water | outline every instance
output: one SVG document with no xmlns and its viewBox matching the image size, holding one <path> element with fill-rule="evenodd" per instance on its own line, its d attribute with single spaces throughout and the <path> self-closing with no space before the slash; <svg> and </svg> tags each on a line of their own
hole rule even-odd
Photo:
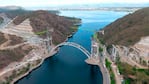
<svg viewBox="0 0 149 84">
<path fill-rule="evenodd" d="M 84 62 L 85 59 L 87 59 L 87 55 L 86 57 L 82 52 L 75 48 L 68 46 L 64 46 L 60 48 L 59 52 L 52 57 L 49 58 L 45 60 L 41 66 L 22 79 L 17 82 L 17 84 L 102 84 L 103 81 L 101 71 L 100 73 L 100 69 L 96 66 L 89 65 Z M 125 12 L 121 12 L 103 11 L 61 11 L 61 15 L 75 17 L 81 18 L 82 20 L 82 24 L 79 28 L 77 32 L 73 35 L 74 36 L 67 41 L 78 43 L 84 47 L 89 51 L 90 51 L 90 47 L 91 43 L 90 39 L 94 32 L 102 28 L 111 22 L 112 22 L 118 18 L 119 18 L 129 13 Z"/>
</svg>

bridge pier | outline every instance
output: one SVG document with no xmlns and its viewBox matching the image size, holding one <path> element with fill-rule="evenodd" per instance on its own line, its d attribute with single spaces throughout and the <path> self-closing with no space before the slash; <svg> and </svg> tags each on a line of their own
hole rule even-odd
<svg viewBox="0 0 149 84">
<path fill-rule="evenodd" d="M 97 42 L 93 39 L 92 38 L 91 45 L 91 56 L 86 60 L 84 61 L 87 62 L 89 64 L 98 65 L 100 60 L 98 59 L 100 59 L 99 56 L 99 50 L 98 52 L 99 48 L 98 42 Z"/>
<path fill-rule="evenodd" d="M 99 65 L 99 61 L 100 62 L 98 59 L 100 58 L 96 59 L 95 57 L 91 57 L 87 59 L 84 61 L 88 64 L 95 65 Z"/>
</svg>

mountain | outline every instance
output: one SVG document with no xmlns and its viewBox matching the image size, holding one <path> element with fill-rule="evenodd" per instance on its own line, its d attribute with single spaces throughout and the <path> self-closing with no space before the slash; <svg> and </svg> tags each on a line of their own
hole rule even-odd
<svg viewBox="0 0 149 84">
<path fill-rule="evenodd" d="M 39 35 L 40 37 L 44 38 L 48 37 L 47 36 L 46 32 L 52 30 L 54 31 L 51 34 L 53 39 L 53 43 L 56 44 L 60 43 L 66 40 L 69 35 L 70 35 L 76 30 L 77 26 L 75 24 L 80 22 L 80 19 L 72 18 L 65 17 L 56 15 L 57 14 L 49 13 L 48 11 L 38 10 L 40 11 L 35 11 L 31 13 L 18 16 L 13 22 L 14 22 L 14 24 L 18 25 L 24 21 L 25 19 L 29 19 L 30 21 L 31 27 L 32 25 L 33 31 L 34 33 Z M 40 34 L 41 33 L 43 34 Z"/>
<path fill-rule="evenodd" d="M 124 7 L 129 8 L 133 8 L 140 7 L 138 8 L 144 7 L 148 7 L 149 5 L 149 3 L 115 3 L 117 2 L 113 3 L 115 2 L 111 3 L 112 2 L 108 3 L 101 3 L 87 4 L 88 3 L 84 4 L 69 4 L 65 5 L 67 4 L 63 5 L 52 5 L 44 6 L 40 6 L 26 7 L 26 9 L 38 10 L 41 9 L 47 10 L 51 9 L 55 10 L 53 9 L 82 9 L 80 8 L 91 9 L 89 8 L 93 9 L 96 8 L 94 9 L 99 8 L 109 8 L 113 7 L 111 8 L 115 7 L 126 8 Z"/>
<path fill-rule="evenodd" d="M 142 37 L 149 36 L 149 6 L 148 8 L 144 8 L 133 13 L 125 16 L 122 18 L 121 18 L 110 24 L 103 29 L 104 31 L 103 39 L 107 45 L 115 44 L 118 45 L 129 46 L 133 45 L 139 41 Z"/>
<path fill-rule="evenodd" d="M 4 11 L 8 10 L 6 11 L 10 10 L 8 11 L 13 10 L 19 10 L 24 9 L 22 7 L 18 6 L 0 6 L 0 10 L 6 10 Z"/>
<path fill-rule="evenodd" d="M 98 36 L 100 43 L 101 43 L 107 47 L 102 47 L 104 51 L 103 54 L 106 57 L 113 61 L 115 65 L 113 66 L 117 66 L 117 69 L 120 74 L 121 75 L 122 75 L 124 81 L 129 83 L 130 84 L 138 84 L 136 83 L 143 84 L 148 84 L 149 82 L 149 75 L 148 71 L 149 67 L 149 6 L 148 8 L 144 8 L 137 11 L 133 13 L 131 13 L 121 18 L 110 24 L 104 28 L 100 31 L 99 30 Z"/>
<path fill-rule="evenodd" d="M 42 10 L 34 11 L 28 11 L 21 9 L 16 9 L 12 10 L 0 10 L 0 84 L 6 84 L 11 83 L 13 84 L 15 82 L 15 78 L 19 78 L 23 75 L 27 73 L 31 70 L 39 66 L 43 61 L 45 59 L 50 56 L 54 55 L 57 51 L 58 50 L 54 51 L 52 50 L 49 52 L 49 47 L 51 48 L 50 49 L 54 49 L 56 45 L 63 42 L 67 40 L 67 38 L 73 34 L 77 29 L 77 28 L 81 21 L 80 19 L 70 17 L 66 17 L 57 15 L 58 11 L 46 11 Z M 47 37 L 52 37 L 52 42 L 46 41 L 50 39 Z M 49 46 L 48 45 L 47 47 L 48 43 L 50 43 Z M 50 31 L 49 32 L 49 33 L 46 32 Z"/>
<path fill-rule="evenodd" d="M 18 6 L 1 6 L 0 9 L 3 10 L 1 9 L 6 10 L 13 10 L 24 9 L 22 7 Z"/>
<path fill-rule="evenodd" d="M 41 44 L 40 43 L 37 42 L 44 39 L 47 39 L 47 31 L 50 31 L 49 37 L 50 36 L 52 36 L 52 41 L 55 45 L 65 41 L 65 40 L 77 30 L 77 23 L 80 23 L 80 19 L 73 18 L 69 17 L 59 16 L 55 14 L 57 12 L 51 11 L 45 11 L 41 10 L 37 11 L 31 11 L 27 13 L 24 9 L 24 13 L 19 13 L 17 12 L 15 13 L 17 17 L 13 19 L 12 23 L 6 24 L 8 26 L 3 29 L 5 30 L 0 30 L 0 62 L 0 69 L 4 68 L 6 66 L 11 63 L 15 61 L 21 61 L 25 55 L 29 55 L 28 54 L 32 49 L 31 45 L 32 46 L 36 46 L 41 47 L 37 44 Z M 6 17 L 6 16 L 4 17 L 0 17 L 0 24 Z M 13 15 L 9 10 L 7 13 L 11 15 Z M 34 44 L 30 43 L 31 40 Z M 30 44 L 26 44 L 27 41 Z M 16 54 L 16 53 L 20 53 L 21 54 Z M 7 12 L 2 13 L 4 14 Z M 52 29 L 54 31 L 51 31 Z"/>
<path fill-rule="evenodd" d="M 24 42 L 22 38 L 14 35 L 5 34 L 0 32 L 0 40 L 1 38 L 0 43 L 0 70 L 5 67 L 9 64 L 16 61 L 19 61 L 32 50 L 32 47 L 28 45 L 22 43 Z M 19 45 L 20 44 L 24 44 L 17 47 L 12 48 L 11 46 Z M 19 53 L 21 54 L 16 54 Z"/>
</svg>

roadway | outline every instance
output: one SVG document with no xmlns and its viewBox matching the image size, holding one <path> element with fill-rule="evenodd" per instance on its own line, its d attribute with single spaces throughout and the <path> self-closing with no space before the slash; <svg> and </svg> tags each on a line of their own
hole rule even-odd
<svg viewBox="0 0 149 84">
<path fill-rule="evenodd" d="M 105 61 L 104 56 L 101 56 L 99 51 L 99 43 L 94 40 L 92 40 L 92 46 L 96 47 L 96 49 L 95 50 L 97 50 L 97 51 L 94 51 L 94 48 L 93 51 L 95 55 L 98 56 L 97 59 L 99 59 L 98 65 L 99 66 L 102 73 L 102 76 L 103 76 L 103 84 L 111 84 L 110 75 L 106 67 L 105 67 L 105 64 L 104 64 L 105 62 L 104 61 Z M 95 53 L 96 52 L 96 53 Z"/>
<path fill-rule="evenodd" d="M 99 43 L 94 40 L 92 40 L 91 51 L 91 57 L 85 61 L 89 64 L 96 65 L 100 66 L 99 67 L 101 72 L 102 72 L 103 80 L 103 84 L 111 84 L 110 76 L 108 71 L 107 68 L 106 69 L 104 62 L 105 64 L 104 59 L 104 57 L 100 55 L 99 50 Z"/>
</svg>

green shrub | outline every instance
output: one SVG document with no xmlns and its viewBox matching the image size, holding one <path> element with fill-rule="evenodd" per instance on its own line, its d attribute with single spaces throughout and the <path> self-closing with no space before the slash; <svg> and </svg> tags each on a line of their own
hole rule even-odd
<svg viewBox="0 0 149 84">
<path fill-rule="evenodd" d="M 99 52 L 103 52 L 103 48 L 99 47 Z"/>
</svg>

